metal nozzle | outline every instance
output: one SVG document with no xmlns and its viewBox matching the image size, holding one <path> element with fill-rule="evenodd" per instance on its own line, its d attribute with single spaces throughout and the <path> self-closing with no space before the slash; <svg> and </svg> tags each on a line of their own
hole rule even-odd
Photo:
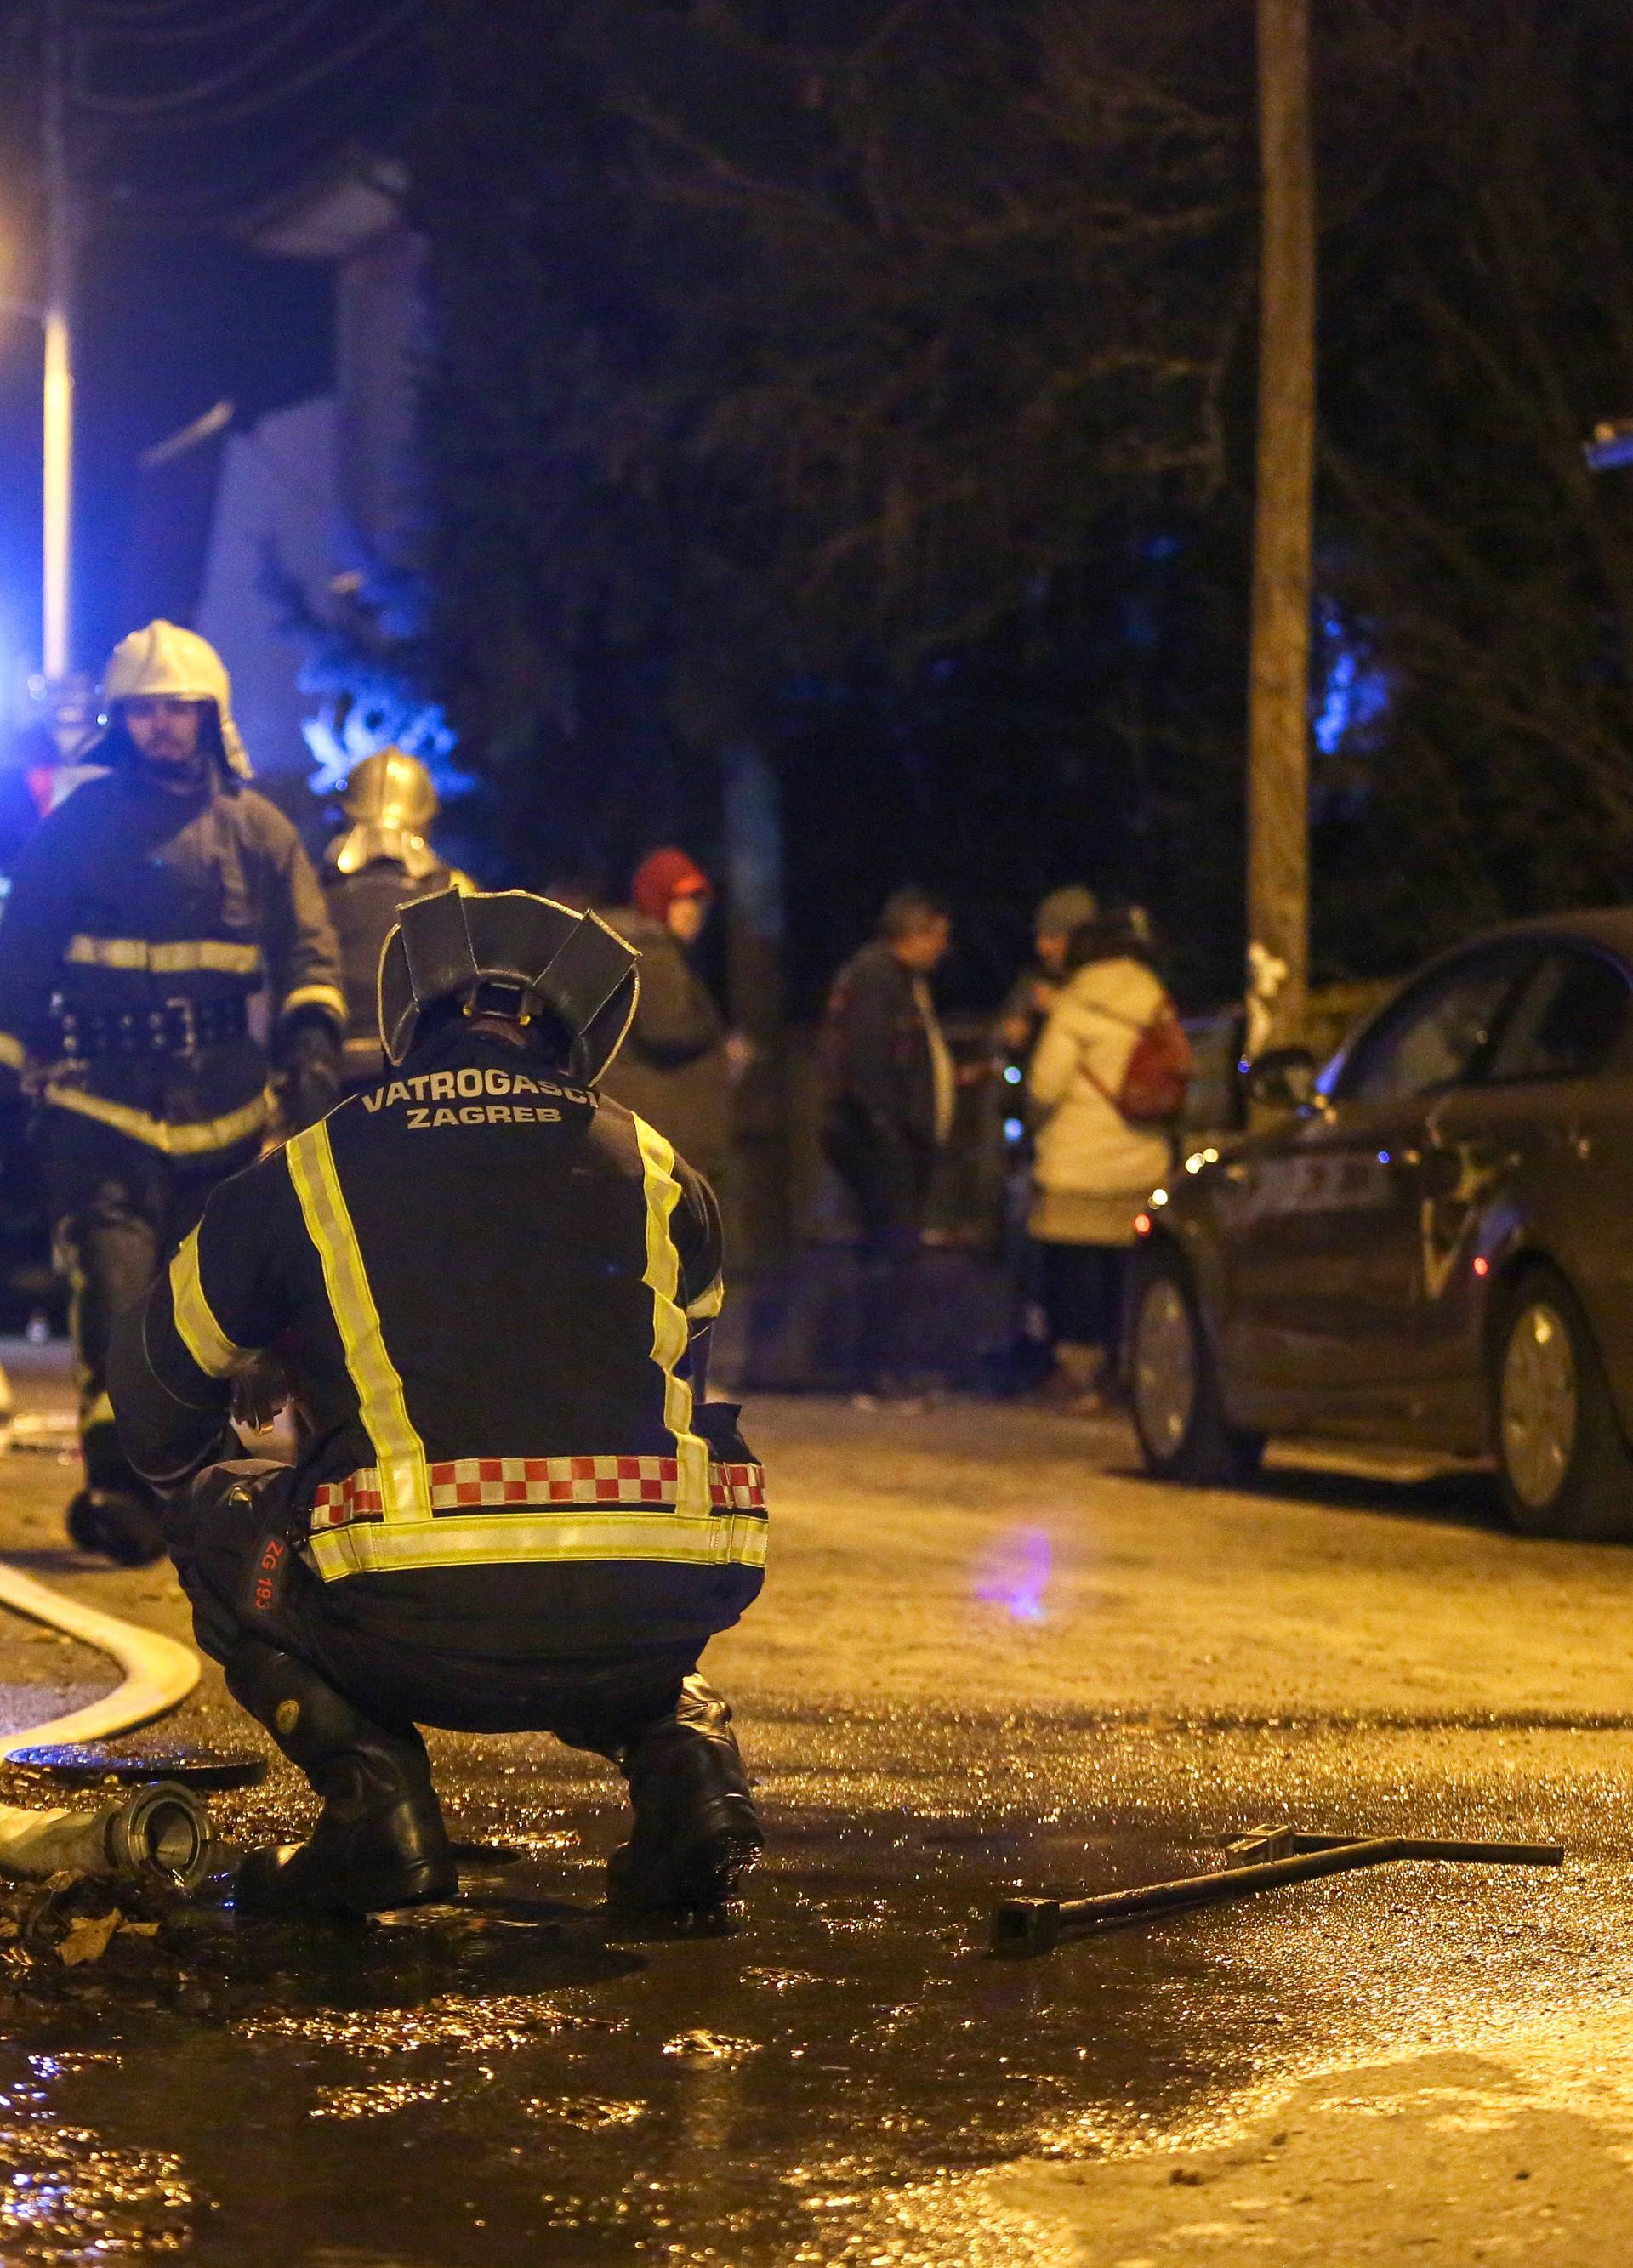
<svg viewBox="0 0 1633 2268">
<path fill-rule="evenodd" d="M 117 1876 L 139 1882 L 159 1882 L 185 1889 L 196 1887 L 208 1871 L 210 1827 L 206 1807 L 190 1790 L 176 1783 L 159 1781 L 142 1786 L 119 1800 L 91 1811 L 63 1808 L 46 1811 L 0 1805 L 0 1875 L 41 1880 L 60 1870 Z"/>
<path fill-rule="evenodd" d="M 102 1814 L 108 1859 L 115 1873 L 137 1878 L 152 1877 L 184 1889 L 193 1888 L 205 1874 L 211 1829 L 205 1807 L 188 1788 L 173 1782 L 159 1782 L 142 1787 Z"/>
</svg>

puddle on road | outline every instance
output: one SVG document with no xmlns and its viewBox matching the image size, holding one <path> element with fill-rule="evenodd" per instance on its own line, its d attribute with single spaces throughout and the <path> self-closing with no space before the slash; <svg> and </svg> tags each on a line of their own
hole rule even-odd
<svg viewBox="0 0 1633 2268">
<path fill-rule="evenodd" d="M 0 2239 L 5 2261 L 64 2264 L 120 2258 L 157 2258 L 190 2250 L 196 2200 L 177 2157 L 162 2151 L 115 2147 L 92 2130 L 58 2123 L 54 2111 L 55 2093 L 70 2074 L 118 2063 L 114 2054 L 56 2057 L 37 2054 L 18 2059 L 0 2101 Z"/>
<path fill-rule="evenodd" d="M 1353 1737 L 1270 1733 L 1215 1740 L 1105 1733 L 1026 1746 L 1018 1791 L 1063 1800 L 1070 1824 L 1038 1824 L 994 1804 L 968 1740 L 956 1744 L 966 1795 L 913 1818 L 901 1781 L 862 1776 L 845 1808 L 820 1808 L 813 1778 L 772 1812 L 772 1858 L 755 1880 L 743 1927 L 675 1936 L 610 1926 L 595 1904 L 613 1810 L 580 1777 L 494 1749 L 469 1813 L 521 1851 L 512 1866 L 479 1859 L 459 1904 L 322 1928 L 193 1915 L 183 1934 L 55 1979 L 50 2001 L 13 1994 L 0 2048 L 0 2258 L 55 2268 L 181 2254 L 198 2268 L 582 2268 L 641 2259 L 722 2268 L 881 2261 L 905 2268 L 1042 2268 L 1023 2230 L 962 2221 L 957 2174 L 1029 2152 L 1078 2155 L 1190 2130 L 1290 2071 L 1384 2042 L 1437 2038 L 1496 2007 L 1598 1987 L 1599 1932 L 1621 1941 L 1620 1891 L 1559 1877 L 1357 1879 L 1176 1925 L 1109 1934 L 1038 1962 L 994 1962 L 982 1951 L 989 1906 L 1002 1894 L 1164 1878 L 1208 1863 L 1171 1822 L 1240 1825 L 1280 1801 L 1312 1821 L 1338 1816 L 1335 1784 L 1383 1826 L 1428 1773 L 1439 1831 L 1492 1832 L 1489 1797 L 1459 1782 L 1438 1736 L 1375 1748 L 1373 1794 L 1356 1796 Z M 1511 1832 L 1566 1823 L 1537 1752 L 1525 1780 L 1540 1816 L 1511 1811 Z M 232 1800 L 243 1825 L 291 1827 L 284 1782 Z M 1607 1819 L 1606 1789 L 1578 1768 L 1570 1820 Z M 1527 1744 L 1499 1736 L 1501 1801 Z"/>
<path fill-rule="evenodd" d="M 806 1822 L 757 1880 L 745 1927 L 675 1937 L 606 1926 L 585 1874 L 583 1903 L 548 1892 L 537 1858 L 470 1881 L 462 1904 L 329 1929 L 220 1921 L 189 1931 L 181 1968 L 105 1975 L 56 2006 L 13 2005 L 0 2073 L 32 2093 L 1 2141 L 13 2200 L 0 2250 L 8 2262 L 109 2262 L 185 2250 L 188 2261 L 248 2268 L 367 2262 L 387 2268 L 504 2268 L 652 2258 L 714 2263 L 842 2258 L 845 2230 L 879 2187 L 1035 2148 L 1046 2130 L 1134 2093 L 1150 2117 L 1249 2051 L 1213 2033 L 1206 2073 L 1186 2043 L 1174 1953 L 1130 1935 L 1045 1970 L 983 1958 L 981 1921 L 995 1878 L 1038 1877 L 1085 1863 L 1083 1843 L 1019 1851 L 1016 1836 Z M 1116 1871 L 1157 1867 L 1175 1852 L 1122 1845 Z"/>
</svg>

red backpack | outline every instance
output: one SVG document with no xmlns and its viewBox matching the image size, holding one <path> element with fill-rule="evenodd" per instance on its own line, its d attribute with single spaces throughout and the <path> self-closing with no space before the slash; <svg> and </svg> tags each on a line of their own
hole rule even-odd
<svg viewBox="0 0 1633 2268">
<path fill-rule="evenodd" d="M 1101 1088 L 1124 1117 L 1137 1125 L 1175 1120 L 1182 1109 L 1196 1067 L 1193 1051 L 1171 1002 L 1164 998 L 1148 1023 L 1140 1028 L 1119 1086 L 1114 1094 Z"/>
</svg>

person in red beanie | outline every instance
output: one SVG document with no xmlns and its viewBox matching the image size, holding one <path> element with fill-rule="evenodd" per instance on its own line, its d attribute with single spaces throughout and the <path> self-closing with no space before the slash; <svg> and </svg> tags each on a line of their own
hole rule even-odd
<svg viewBox="0 0 1633 2268">
<path fill-rule="evenodd" d="M 651 852 L 636 871 L 631 890 L 635 908 L 650 920 L 664 925 L 685 945 L 692 944 L 700 934 L 707 917 L 713 893 L 708 878 L 684 850 L 669 845 Z"/>
<path fill-rule="evenodd" d="M 640 954 L 640 998 L 633 1024 L 604 1090 L 654 1129 L 713 1182 L 728 1166 L 732 1126 L 732 1083 L 728 1042 L 720 1008 L 687 956 L 707 921 L 713 894 L 709 878 L 685 851 L 669 845 L 651 851 L 633 875 L 631 904 L 605 913 L 606 921 Z"/>
</svg>

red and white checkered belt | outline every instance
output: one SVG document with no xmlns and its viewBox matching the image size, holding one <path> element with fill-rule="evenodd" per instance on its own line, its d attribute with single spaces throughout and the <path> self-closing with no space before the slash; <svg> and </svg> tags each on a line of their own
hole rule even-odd
<svg viewBox="0 0 1633 2268">
<path fill-rule="evenodd" d="M 475 1457 L 433 1463 L 427 1468 L 432 1516 L 480 1509 L 583 1506 L 672 1507 L 679 1483 L 678 1460 L 654 1454 L 547 1457 Z M 317 1487 L 310 1525 L 314 1531 L 384 1519 L 380 1469 L 370 1467 Z M 758 1462 L 709 1463 L 711 1511 L 765 1514 L 765 1475 Z"/>
</svg>

